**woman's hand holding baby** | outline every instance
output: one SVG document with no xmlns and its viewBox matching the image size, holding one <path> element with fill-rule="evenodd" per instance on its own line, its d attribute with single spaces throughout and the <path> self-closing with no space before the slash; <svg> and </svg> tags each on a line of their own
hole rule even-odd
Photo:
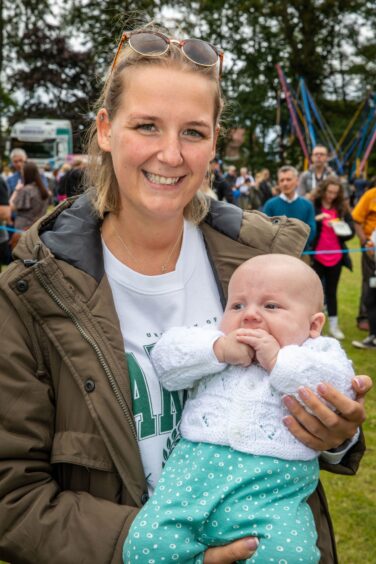
<svg viewBox="0 0 376 564">
<path fill-rule="evenodd" d="M 236 332 L 236 337 L 239 342 L 249 345 L 255 352 L 255 357 L 261 366 L 269 373 L 271 372 L 275 365 L 280 348 L 280 346 L 276 339 L 269 333 L 262 329 L 238 329 Z"/>
<path fill-rule="evenodd" d="M 372 380 L 367 376 L 357 376 L 353 381 L 353 388 L 357 395 L 355 400 L 350 399 L 330 385 L 325 383 L 319 385 L 317 390 L 322 398 L 333 405 L 335 411 L 331 410 L 311 391 L 307 388 L 300 388 L 299 395 L 309 409 L 310 413 L 293 397 L 285 396 L 284 402 L 291 415 L 284 418 L 284 423 L 295 437 L 311 448 L 322 451 L 340 447 L 345 441 L 353 437 L 357 429 L 365 421 L 364 399 L 366 394 L 372 387 Z"/>
<path fill-rule="evenodd" d="M 221 337 L 216 340 L 213 346 L 213 349 L 218 361 L 224 363 L 232 365 L 239 365 L 245 367 L 249 366 L 252 362 L 255 356 L 255 350 L 247 344 L 240 342 L 237 338 L 237 329 L 228 334 Z"/>
</svg>

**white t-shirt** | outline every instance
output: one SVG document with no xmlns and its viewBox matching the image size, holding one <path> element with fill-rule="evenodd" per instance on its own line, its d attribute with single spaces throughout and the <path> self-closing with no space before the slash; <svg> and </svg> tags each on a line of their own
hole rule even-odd
<svg viewBox="0 0 376 564">
<path fill-rule="evenodd" d="M 116 259 L 102 241 L 104 257 L 104 267 L 112 290 L 115 306 L 120 322 L 128 364 L 132 393 L 133 409 L 139 445 L 149 492 L 152 493 L 159 478 L 163 466 L 180 435 L 178 428 L 183 406 L 183 392 L 167 392 L 160 384 L 150 361 L 150 352 L 152 347 L 164 331 L 175 326 L 211 325 L 216 326 L 223 313 L 215 280 L 207 255 L 201 231 L 191 223 L 185 221 L 182 247 L 175 271 L 164 275 L 148 276 L 137 273 Z"/>
</svg>

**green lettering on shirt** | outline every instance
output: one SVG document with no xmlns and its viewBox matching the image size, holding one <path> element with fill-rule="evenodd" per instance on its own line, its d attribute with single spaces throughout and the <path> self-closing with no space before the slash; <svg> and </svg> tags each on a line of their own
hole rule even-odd
<svg viewBox="0 0 376 564">
<path fill-rule="evenodd" d="M 149 388 L 144 373 L 138 363 L 133 353 L 126 353 L 132 393 L 133 403 L 133 412 L 135 419 L 139 415 L 140 417 L 138 433 L 139 440 L 156 435 L 156 418 L 153 414 Z"/>
<path fill-rule="evenodd" d="M 162 386 L 162 413 L 160 417 L 160 433 L 170 432 L 176 425 L 180 421 L 182 412 L 182 407 L 179 395 L 177 391 L 170 392 L 166 390 Z"/>
<path fill-rule="evenodd" d="M 162 413 L 159 418 L 160 423 L 159 428 L 161 434 L 164 433 L 171 432 L 181 420 L 182 410 L 182 403 L 178 392 L 176 391 L 170 392 L 166 390 L 161 386 L 162 402 Z M 149 345 L 145 345 L 144 349 L 149 358 L 155 343 Z"/>
<path fill-rule="evenodd" d="M 181 418 L 184 400 L 182 402 L 178 391 L 168 392 L 160 384 L 162 413 L 155 416 L 153 412 L 150 392 L 145 374 L 136 359 L 134 353 L 126 353 L 132 393 L 132 400 L 133 412 L 135 420 L 139 415 L 138 430 L 138 439 L 141 440 L 159 434 L 170 433 L 176 428 L 179 423 Z M 143 348 L 149 357 L 154 345 L 148 345 Z M 156 422 L 158 418 L 158 430 L 156 427 Z"/>
</svg>

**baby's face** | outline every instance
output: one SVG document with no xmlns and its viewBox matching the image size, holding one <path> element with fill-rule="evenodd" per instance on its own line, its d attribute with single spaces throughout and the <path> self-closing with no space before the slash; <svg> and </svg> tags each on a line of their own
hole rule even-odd
<svg viewBox="0 0 376 564">
<path fill-rule="evenodd" d="M 309 292 L 301 278 L 297 279 L 293 271 L 282 270 L 276 277 L 276 272 L 268 272 L 268 269 L 255 269 L 250 266 L 235 273 L 230 281 L 228 303 L 220 327 L 223 332 L 227 334 L 239 328 L 256 329 L 263 329 L 273 336 L 281 347 L 292 344 L 301 345 L 310 335 L 313 310 Z"/>
</svg>

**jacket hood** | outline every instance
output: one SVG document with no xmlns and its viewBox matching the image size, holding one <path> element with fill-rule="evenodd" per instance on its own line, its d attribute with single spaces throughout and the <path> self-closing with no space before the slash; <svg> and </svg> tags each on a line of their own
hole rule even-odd
<svg viewBox="0 0 376 564">
<path fill-rule="evenodd" d="M 53 255 L 92 276 L 99 282 L 104 274 L 104 268 L 100 228 L 101 220 L 96 213 L 89 196 L 86 194 L 67 200 L 60 205 L 50 214 L 36 222 L 21 239 L 14 252 L 14 257 L 23 260 L 39 260 L 43 256 Z M 238 207 L 211 199 L 209 212 L 204 221 L 218 231 L 235 240 L 238 238 L 243 218 L 242 210 Z"/>
</svg>

